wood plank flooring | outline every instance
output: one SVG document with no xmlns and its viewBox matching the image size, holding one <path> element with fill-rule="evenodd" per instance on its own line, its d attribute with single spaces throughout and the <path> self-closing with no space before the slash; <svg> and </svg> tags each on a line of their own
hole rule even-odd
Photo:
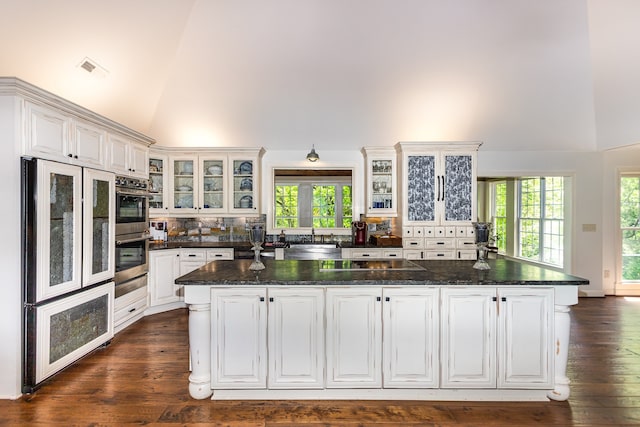
<svg viewBox="0 0 640 427">
<path fill-rule="evenodd" d="M 572 381 L 572 393 L 568 402 L 536 402 L 532 403 L 380 401 L 202 401 L 191 399 L 187 392 L 188 310 L 177 310 L 147 317 L 116 336 L 110 345 L 95 352 L 56 376 L 35 393 L 16 401 L 0 400 L 0 426 L 54 425 L 67 426 L 116 426 L 139 425 L 176 426 L 303 426 L 307 427 L 334 426 L 352 427 L 359 426 L 434 426 L 625 426 L 640 425 L 640 301 L 616 297 L 580 299 L 579 305 L 573 308 L 570 356 L 568 374 Z"/>
</svg>

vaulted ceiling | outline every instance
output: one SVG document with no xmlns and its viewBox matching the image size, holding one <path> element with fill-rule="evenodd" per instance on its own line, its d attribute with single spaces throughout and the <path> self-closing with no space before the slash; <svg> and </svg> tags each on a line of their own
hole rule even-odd
<svg viewBox="0 0 640 427">
<path fill-rule="evenodd" d="M 46 0 L 0 0 L 0 75 L 16 76 L 155 138 L 161 146 L 260 146 L 282 150 L 314 144 L 326 150 L 356 149 L 366 145 L 392 145 L 398 141 L 484 141 L 483 150 L 563 150 L 594 151 L 640 142 L 640 0 Z M 87 57 L 107 71 L 90 74 L 78 66 Z"/>
</svg>

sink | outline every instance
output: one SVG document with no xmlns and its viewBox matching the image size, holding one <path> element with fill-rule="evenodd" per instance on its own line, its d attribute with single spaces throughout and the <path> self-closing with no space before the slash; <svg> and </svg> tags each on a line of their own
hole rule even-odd
<svg viewBox="0 0 640 427">
<path fill-rule="evenodd" d="M 337 259 L 341 258 L 341 249 L 336 243 L 291 243 L 289 247 L 284 249 L 284 259 L 314 260 L 315 259 Z"/>
<path fill-rule="evenodd" d="M 338 244 L 334 243 L 289 243 L 290 248 L 288 249 L 307 250 L 333 249 L 339 248 Z"/>
</svg>

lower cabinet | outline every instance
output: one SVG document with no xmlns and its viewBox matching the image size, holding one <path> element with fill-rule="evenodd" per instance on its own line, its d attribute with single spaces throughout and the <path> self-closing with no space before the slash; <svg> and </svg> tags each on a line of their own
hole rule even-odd
<svg viewBox="0 0 640 427">
<path fill-rule="evenodd" d="M 149 282 L 150 307 L 160 306 L 166 304 L 175 303 L 180 301 L 180 297 L 177 292 L 178 288 L 174 281 L 178 277 L 180 277 L 180 249 L 168 249 L 166 250 L 151 251 L 149 255 L 149 272 L 148 276 Z"/>
<path fill-rule="evenodd" d="M 326 388 L 378 388 L 382 386 L 382 306 L 381 302 L 382 288 L 366 288 L 327 288 L 326 293 L 327 304 L 326 327 L 327 350 L 326 354 L 327 376 Z"/>
<path fill-rule="evenodd" d="M 553 386 L 553 317 L 554 291 L 550 288 L 489 288 L 485 289 L 471 288 L 442 288 L 441 293 L 442 309 L 441 370 L 441 388 L 498 388 L 547 389 Z"/>
<path fill-rule="evenodd" d="M 277 388 L 324 388 L 324 291 L 320 288 L 291 289 L 283 288 L 234 289 L 225 288 L 211 290 L 212 324 L 212 387 L 226 389 Z"/>
<path fill-rule="evenodd" d="M 398 288 L 368 287 L 211 288 L 211 324 L 212 354 L 211 385 L 213 389 L 394 389 L 458 388 L 553 389 L 553 316 L 554 290 L 550 288 L 411 287 Z"/>
</svg>

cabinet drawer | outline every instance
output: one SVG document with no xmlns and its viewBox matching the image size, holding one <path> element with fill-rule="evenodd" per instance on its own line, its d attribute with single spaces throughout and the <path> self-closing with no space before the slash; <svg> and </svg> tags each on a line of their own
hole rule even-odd
<svg viewBox="0 0 640 427">
<path fill-rule="evenodd" d="M 445 259 L 449 260 L 451 259 L 455 259 L 455 251 L 453 250 L 444 250 L 442 251 L 424 251 L 425 259 Z"/>
<path fill-rule="evenodd" d="M 451 249 L 455 249 L 455 243 L 456 243 L 455 239 L 426 239 L 426 248 L 430 250 Z"/>
<path fill-rule="evenodd" d="M 145 310 L 147 306 L 147 286 L 137 289 L 119 298 L 115 299 L 114 304 L 114 325 L 117 326 Z"/>
<path fill-rule="evenodd" d="M 477 258 L 477 251 L 475 250 L 457 250 L 458 254 L 457 259 L 464 260 L 476 260 Z"/>
<path fill-rule="evenodd" d="M 403 257 L 408 260 L 418 260 L 423 259 L 423 252 L 422 250 L 418 250 L 408 249 L 410 250 L 405 249 L 404 251 L 403 249 Z"/>
<path fill-rule="evenodd" d="M 205 250 L 184 250 L 184 249 L 180 251 L 180 256 L 181 262 L 188 261 L 206 261 L 207 254 Z"/>
<path fill-rule="evenodd" d="M 456 247 L 459 249 L 471 249 L 475 250 L 476 248 L 475 238 L 465 238 L 463 239 L 457 239 L 457 243 Z"/>
<path fill-rule="evenodd" d="M 404 238 L 403 241 L 403 248 L 410 249 L 420 249 L 424 248 L 424 238 L 417 238 L 413 237 L 415 238 Z"/>
<path fill-rule="evenodd" d="M 382 251 L 382 257 L 385 258 L 402 258 L 403 253 L 403 249 L 388 249 Z"/>
<path fill-rule="evenodd" d="M 218 249 L 210 249 L 206 251 L 206 259 L 208 262 L 216 260 L 234 260 L 234 248 L 220 248 Z"/>
<path fill-rule="evenodd" d="M 351 258 L 353 259 L 364 258 L 378 258 L 382 256 L 382 252 L 381 250 L 373 249 L 352 249 L 351 254 Z"/>
</svg>

